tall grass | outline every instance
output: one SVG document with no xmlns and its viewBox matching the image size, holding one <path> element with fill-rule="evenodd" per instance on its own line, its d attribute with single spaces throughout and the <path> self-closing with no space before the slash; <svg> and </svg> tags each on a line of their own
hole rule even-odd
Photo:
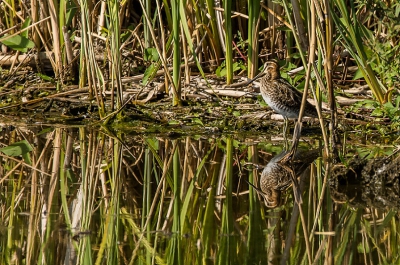
<svg viewBox="0 0 400 265">
<path fill-rule="evenodd" d="M 249 14 L 248 21 L 248 59 L 247 63 L 248 69 L 248 77 L 253 78 L 257 74 L 256 72 L 258 64 L 258 46 L 259 48 L 258 41 L 258 34 L 260 18 L 260 2 L 256 1 L 248 1 L 248 16 Z"/>
<path fill-rule="evenodd" d="M 381 104 L 385 103 L 384 93 L 386 92 L 386 89 L 380 81 L 376 77 L 376 75 L 373 71 L 370 62 L 372 60 L 371 56 L 368 56 L 365 46 L 365 39 L 372 39 L 376 37 L 361 23 L 357 17 L 357 13 L 354 2 L 350 2 L 350 8 L 345 1 L 338 0 L 334 2 L 339 11 L 339 15 L 332 11 L 332 18 L 341 36 L 341 42 L 355 60 L 362 74 L 374 95 L 379 102 Z"/>
<path fill-rule="evenodd" d="M 226 77 L 226 81 L 228 85 L 232 83 L 233 77 L 233 66 L 232 35 L 232 21 L 231 17 L 232 5 L 232 1 L 223 1 L 224 5 L 224 11 L 225 39 L 225 47 L 226 69 L 227 76 Z"/>
<path fill-rule="evenodd" d="M 95 98 L 101 118 L 122 107 L 124 88 L 120 78 L 128 73 L 129 56 L 121 56 L 122 53 L 135 56 L 136 71 L 146 69 L 144 80 L 154 78 L 156 70 L 162 65 L 165 72 L 166 91 L 171 90 L 172 105 L 181 105 L 181 81 L 182 75 L 188 83 L 188 77 L 193 70 L 198 71 L 203 75 L 205 66 L 215 70 L 225 60 L 226 83 L 231 83 L 235 72 L 239 69 L 235 63 L 246 60 L 248 77 L 254 76 L 259 62 L 276 57 L 303 65 L 312 64 L 312 70 L 316 80 L 311 80 L 310 88 L 316 87 L 316 99 L 321 100 L 320 92 L 328 96 L 333 114 L 335 110 L 332 75 L 339 60 L 333 60 L 336 45 L 346 49 L 357 64 L 359 72 L 371 89 L 377 101 L 383 105 L 390 97 L 386 85 L 393 86 L 395 68 L 389 73 L 390 77 L 386 78 L 376 70 L 387 69 L 390 64 L 390 58 L 398 48 L 398 37 L 389 31 L 392 41 L 384 38 L 386 29 L 395 28 L 399 25 L 394 18 L 398 12 L 390 13 L 386 20 L 373 15 L 375 6 L 352 1 L 350 6 L 343 1 L 324 2 L 308 1 L 290 3 L 285 0 L 275 4 L 272 9 L 253 1 L 222 1 L 221 6 L 215 6 L 214 2 L 206 0 L 199 1 L 194 4 L 183 1 L 164 1 L 154 0 L 140 1 L 137 9 L 130 7 L 133 3 L 109 1 L 94 4 L 84 0 L 74 3 L 67 1 L 51 1 L 41 4 L 33 0 L 27 11 L 22 4 L 14 1 L 7 1 L 2 8 L 1 22 L 6 28 L 0 36 L 0 40 L 19 53 L 36 51 L 45 52 L 53 70 L 59 89 L 76 77 L 68 76 L 72 67 L 78 66 L 79 87 L 89 87 L 90 95 Z M 71 58 L 71 50 L 68 37 L 72 40 L 72 44 L 80 42 L 81 48 L 75 52 L 75 56 L 79 53 L 79 61 Z M 379 50 L 379 54 L 386 58 L 378 58 L 372 51 L 382 46 L 389 47 L 390 52 L 386 55 Z M 397 8 L 397 3 L 376 3 L 383 9 Z M 316 33 L 317 42 L 311 48 L 310 33 Z M 168 58 L 172 58 L 172 76 L 170 72 Z M 316 59 L 323 70 L 314 68 Z M 103 97 L 108 91 L 112 95 L 108 100 Z M 379 38 L 386 40 L 384 44 L 376 43 Z M 309 61 L 314 52 L 319 56 Z M 184 61 L 185 67 L 184 77 L 181 68 Z M 266 12 L 273 18 L 266 21 Z M 135 39 L 134 46 L 129 46 L 131 39 Z M 155 50 L 154 57 L 147 59 Z M 16 37 L 23 40 L 18 44 Z M 378 80 L 379 73 L 384 80 Z M 39 22 L 39 17 L 45 18 Z M 300 64 L 296 58 L 301 58 Z M 382 23 L 382 27 L 375 29 Z M 248 15 L 241 13 L 247 11 Z M 28 35 L 27 29 L 31 29 Z"/>
<path fill-rule="evenodd" d="M 173 83 L 174 87 L 173 94 L 173 105 L 180 105 L 180 94 L 181 86 L 180 88 L 181 76 L 181 72 L 180 68 L 181 64 L 181 58 L 180 25 L 181 16 L 184 16 L 185 14 L 179 11 L 181 1 L 173 0 L 171 1 L 172 13 L 172 20 L 173 26 L 172 24 L 173 47 L 174 52 L 173 53 Z"/>
<path fill-rule="evenodd" d="M 62 28 L 65 24 L 64 13 L 60 14 L 59 12 L 64 10 L 64 8 L 60 8 L 60 5 L 65 6 L 65 1 L 48 1 L 48 9 L 50 17 L 51 26 L 52 46 L 54 53 L 55 61 L 55 65 L 54 70 L 56 76 L 60 76 L 62 78 L 61 74 L 62 70 L 62 55 L 61 50 L 63 38 L 61 37 Z"/>
<path fill-rule="evenodd" d="M 89 4 L 87 0 L 82 0 L 80 4 L 81 17 L 82 25 L 81 36 L 82 40 L 81 45 L 80 61 L 79 82 L 79 86 L 82 87 L 88 85 L 89 89 L 89 93 L 90 97 L 95 97 L 96 100 L 99 107 L 99 112 L 101 119 L 105 114 L 105 108 L 101 92 L 105 87 L 105 82 L 104 77 L 97 62 L 95 58 L 95 49 L 92 34 L 93 30 L 92 21 L 92 17 L 89 11 L 90 11 Z"/>
<path fill-rule="evenodd" d="M 121 36 L 120 13 L 119 15 L 120 9 L 119 1 L 109 0 L 107 4 L 109 16 L 109 25 L 108 36 L 110 44 L 110 54 L 111 56 L 110 61 L 110 65 L 111 87 L 111 110 L 113 111 L 122 107 L 123 103 L 122 84 L 121 80 L 122 76 L 121 51 L 120 52 L 121 44 Z M 114 109 L 114 102 L 117 104 Z M 115 101 L 114 98 L 114 94 L 116 96 Z"/>
</svg>

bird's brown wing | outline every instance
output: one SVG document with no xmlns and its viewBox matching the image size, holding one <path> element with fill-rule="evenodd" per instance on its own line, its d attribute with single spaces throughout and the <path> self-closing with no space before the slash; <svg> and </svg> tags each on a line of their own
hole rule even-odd
<svg viewBox="0 0 400 265">
<path fill-rule="evenodd" d="M 301 105 L 303 94 L 300 92 L 284 79 L 282 78 L 278 78 L 280 79 L 275 80 L 276 84 L 277 87 L 278 85 L 278 89 L 276 89 L 276 93 L 279 93 L 278 99 L 279 98 L 285 101 L 285 105 L 289 107 L 290 108 L 299 109 Z"/>
</svg>

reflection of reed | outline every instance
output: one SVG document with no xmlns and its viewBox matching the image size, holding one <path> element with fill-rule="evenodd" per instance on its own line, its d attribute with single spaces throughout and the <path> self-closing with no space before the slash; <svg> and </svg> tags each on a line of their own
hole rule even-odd
<svg viewBox="0 0 400 265">
<path fill-rule="evenodd" d="M 301 150 L 296 153 L 293 161 L 285 163 L 280 160 L 289 152 L 284 151 L 279 154 L 271 159 L 264 169 L 261 174 L 260 183 L 261 195 L 263 196 L 264 200 L 266 206 L 273 208 L 281 205 L 281 193 L 290 187 L 295 176 L 297 177 L 301 175 L 308 166 L 317 158 L 319 154 L 319 150 L 301 151 Z"/>
<path fill-rule="evenodd" d="M 315 200 L 303 204 L 303 222 L 299 225 L 300 208 L 298 204 L 288 205 L 283 208 L 265 211 L 255 191 L 240 181 L 246 178 L 247 171 L 240 167 L 247 150 L 247 160 L 255 165 L 261 164 L 266 165 L 271 158 L 266 150 L 272 150 L 268 142 L 256 142 L 250 138 L 245 144 L 236 138 L 182 137 L 178 139 L 138 135 L 107 135 L 95 129 L 85 128 L 53 129 L 44 132 L 42 127 L 34 130 L 0 132 L 0 200 L 2 217 L 0 221 L 0 245 L 9 247 L 0 258 L 0 264 L 10 264 L 9 256 L 29 264 L 40 262 L 50 264 L 86 264 L 84 257 L 95 258 L 97 263 L 104 261 L 112 264 L 123 256 L 125 263 L 168 264 L 179 258 L 187 263 L 206 264 L 270 264 L 289 263 L 294 256 L 300 260 L 305 258 L 305 238 L 309 239 L 317 263 L 339 252 L 338 265 L 354 250 L 341 242 L 348 242 L 354 246 L 362 245 L 364 239 L 375 232 L 378 238 L 387 238 L 384 243 L 375 245 L 381 249 L 355 254 L 362 258 L 379 253 L 384 253 L 389 247 L 398 245 L 398 230 L 391 232 L 397 215 L 377 212 L 377 219 L 386 218 L 378 232 L 369 222 L 365 222 L 361 211 L 335 211 L 333 215 L 325 215 L 331 211 L 329 197 L 321 202 L 321 211 L 316 212 L 319 201 Z M 274 199 L 279 206 L 282 189 L 291 185 L 290 174 L 298 176 L 316 156 L 311 150 L 302 156 L 296 155 L 293 164 L 273 165 L 279 161 L 279 156 L 273 159 L 263 174 L 261 183 L 268 183 L 268 172 L 276 167 L 282 176 L 290 176 L 278 179 L 273 187 L 281 190 L 271 190 L 280 200 Z M 25 157 L 5 155 L 1 148 L 23 140 L 31 144 L 33 149 Z M 309 198 L 320 198 L 318 182 L 310 187 Z M 250 183 L 260 183 L 256 168 L 248 178 Z M 399 168 L 386 166 L 395 178 Z M 359 232 L 361 227 L 364 235 L 355 237 L 347 231 Z M 388 261 L 397 264 L 394 256 L 385 255 Z M 319 223 L 313 230 L 309 229 L 311 222 Z M 381 172 L 382 167 L 369 167 Z M 304 252 L 296 254 L 292 250 Z"/>
</svg>

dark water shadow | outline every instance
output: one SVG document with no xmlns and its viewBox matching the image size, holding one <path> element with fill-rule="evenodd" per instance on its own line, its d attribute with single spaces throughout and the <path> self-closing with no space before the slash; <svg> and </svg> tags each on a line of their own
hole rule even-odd
<svg viewBox="0 0 400 265">
<path fill-rule="evenodd" d="M 319 141 L 303 142 L 292 164 L 280 164 L 279 160 L 284 154 L 284 142 L 271 140 L 264 135 L 179 135 L 175 136 L 113 133 L 86 127 L 17 126 L 13 127 L 4 127 L 0 134 L 0 204 L 1 264 L 8 264 L 18 260 L 31 264 L 44 261 L 49 264 L 84 264 L 106 260 L 111 263 L 122 258 L 127 263 L 173 263 L 176 259 L 205 264 L 276 264 L 285 260 L 289 262 L 310 259 L 314 262 L 329 260 L 333 255 L 335 261 L 341 262 L 350 259 L 376 261 L 383 258 L 380 253 L 399 239 L 399 228 L 394 221 L 398 216 L 391 200 L 375 194 L 374 201 L 391 202 L 378 209 L 373 209 L 370 203 L 354 211 L 351 196 L 347 194 L 348 202 L 332 200 L 336 184 L 349 183 L 348 172 L 358 172 L 354 165 L 359 165 L 360 172 L 374 172 L 387 176 L 383 183 L 371 177 L 369 186 L 378 186 L 387 193 L 394 193 L 398 184 L 397 166 L 395 156 L 391 161 L 352 163 L 346 169 L 336 164 L 331 172 L 326 170 L 327 163 L 319 154 Z M 384 257 L 386 261 L 396 262 L 397 256 L 387 253 Z M 261 172 L 255 165 L 267 165 Z M 388 240 L 381 242 L 380 237 L 389 235 Z M 24 146 L 17 151 L 9 148 Z M 370 250 L 366 244 L 377 247 Z"/>
</svg>

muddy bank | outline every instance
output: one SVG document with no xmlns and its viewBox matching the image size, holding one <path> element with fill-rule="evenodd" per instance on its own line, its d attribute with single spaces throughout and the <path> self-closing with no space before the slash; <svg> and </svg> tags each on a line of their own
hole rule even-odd
<svg viewBox="0 0 400 265">
<path fill-rule="evenodd" d="M 400 209 L 400 188 L 399 184 L 400 176 L 400 156 L 394 159 L 390 157 L 381 157 L 369 160 L 358 158 L 352 159 L 347 166 L 343 165 L 335 165 L 332 170 L 332 175 L 330 179 L 331 193 L 336 202 L 349 202 L 352 206 L 363 207 L 371 206 L 376 207 L 388 207 Z"/>
</svg>

